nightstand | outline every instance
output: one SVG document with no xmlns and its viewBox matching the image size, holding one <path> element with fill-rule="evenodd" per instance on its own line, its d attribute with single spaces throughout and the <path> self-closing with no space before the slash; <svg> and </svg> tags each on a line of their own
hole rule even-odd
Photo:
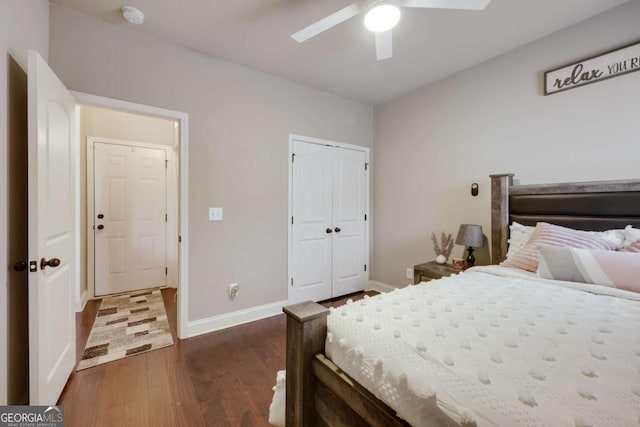
<svg viewBox="0 0 640 427">
<path fill-rule="evenodd" d="M 434 261 L 425 263 L 414 266 L 414 284 L 417 284 L 423 281 L 428 281 L 459 273 L 462 271 L 454 267 L 450 264 L 439 264 Z"/>
</svg>

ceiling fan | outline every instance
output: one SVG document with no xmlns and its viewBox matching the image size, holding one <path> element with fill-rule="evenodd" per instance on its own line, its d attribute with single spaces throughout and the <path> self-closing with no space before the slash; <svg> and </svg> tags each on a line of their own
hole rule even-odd
<svg viewBox="0 0 640 427">
<path fill-rule="evenodd" d="M 293 34 L 292 38 L 301 43 L 353 17 L 361 13 L 365 13 L 364 22 L 365 27 L 375 33 L 377 60 L 389 59 L 392 55 L 392 34 L 391 29 L 400 21 L 400 7 L 476 10 L 484 10 L 491 0 L 365 0 L 361 2 L 352 4 L 326 17 Z"/>
</svg>

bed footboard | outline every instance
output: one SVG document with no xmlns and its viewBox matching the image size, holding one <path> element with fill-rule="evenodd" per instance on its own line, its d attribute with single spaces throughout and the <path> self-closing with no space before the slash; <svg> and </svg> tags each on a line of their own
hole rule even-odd
<svg viewBox="0 0 640 427">
<path fill-rule="evenodd" d="M 326 318 L 329 313 L 328 309 L 314 302 L 304 302 L 282 308 L 287 316 L 286 361 L 287 372 L 286 377 L 286 427 L 293 427 L 314 426 L 315 412 L 314 397 L 316 386 L 316 380 L 311 371 L 311 363 L 314 356 L 319 353 L 323 353 L 327 329 Z"/>
<path fill-rule="evenodd" d="M 305 302 L 282 308 L 287 316 L 286 365 L 286 427 L 365 427 L 408 427 L 409 423 L 397 417 L 396 412 L 343 372 L 330 360 L 324 356 L 324 347 L 327 331 L 327 316 L 330 310 L 315 302 Z M 434 400 L 433 407 L 429 412 L 429 418 L 433 425 L 457 425 L 440 410 Z M 475 422 L 461 424 L 465 427 L 473 427 Z"/>
<path fill-rule="evenodd" d="M 282 308 L 287 316 L 286 364 L 287 368 L 286 385 L 286 427 L 328 426 L 339 427 L 373 426 L 380 427 L 405 427 L 409 425 L 395 416 L 395 412 L 350 378 L 328 359 L 323 355 L 327 330 L 326 321 L 329 309 L 311 301 Z"/>
</svg>

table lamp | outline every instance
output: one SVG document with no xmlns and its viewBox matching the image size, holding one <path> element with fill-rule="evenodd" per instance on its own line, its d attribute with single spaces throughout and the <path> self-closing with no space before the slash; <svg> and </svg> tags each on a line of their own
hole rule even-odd
<svg viewBox="0 0 640 427">
<path fill-rule="evenodd" d="M 474 248 L 483 247 L 484 245 L 482 226 L 474 224 L 461 224 L 455 241 L 456 245 L 463 245 L 467 247 L 468 254 L 467 261 L 467 266 L 470 267 L 474 266 L 475 262 L 475 258 L 473 255 Z"/>
</svg>

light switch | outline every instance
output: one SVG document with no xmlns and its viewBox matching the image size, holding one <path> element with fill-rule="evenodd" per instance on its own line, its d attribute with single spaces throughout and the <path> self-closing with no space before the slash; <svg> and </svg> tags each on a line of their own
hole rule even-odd
<svg viewBox="0 0 640 427">
<path fill-rule="evenodd" d="M 223 219 L 223 208 L 219 207 L 212 207 L 210 208 L 209 209 L 209 221 L 222 221 Z"/>
</svg>

